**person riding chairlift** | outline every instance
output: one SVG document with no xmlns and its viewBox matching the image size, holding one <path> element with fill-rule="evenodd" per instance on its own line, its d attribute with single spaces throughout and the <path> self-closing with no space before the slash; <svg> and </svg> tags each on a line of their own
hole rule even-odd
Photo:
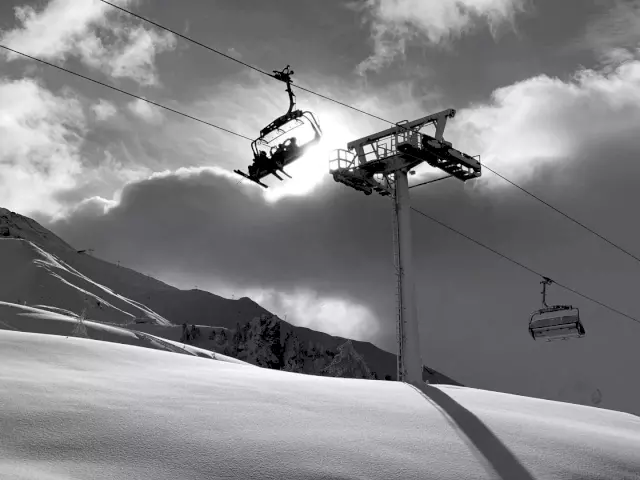
<svg viewBox="0 0 640 480">
<path fill-rule="evenodd" d="M 286 157 L 296 157 L 299 149 L 296 137 L 291 137 L 293 138 L 288 139 L 283 143 L 278 145 L 274 151 L 271 156 L 271 160 L 277 165 L 281 167 L 284 166 L 284 162 Z"/>
<path fill-rule="evenodd" d="M 286 141 L 284 147 L 286 151 L 292 155 L 296 155 L 297 151 L 300 148 L 297 144 L 297 140 L 294 136 L 288 140 L 290 144 L 286 145 Z"/>
<path fill-rule="evenodd" d="M 260 151 L 257 157 L 254 158 L 254 163 L 248 167 L 249 175 L 252 176 L 256 176 L 260 170 L 263 170 L 267 168 L 269 160 L 265 151 Z"/>
</svg>

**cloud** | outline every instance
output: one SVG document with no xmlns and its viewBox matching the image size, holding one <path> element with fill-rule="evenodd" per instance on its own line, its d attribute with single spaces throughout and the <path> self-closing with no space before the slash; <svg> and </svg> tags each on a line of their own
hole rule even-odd
<svg viewBox="0 0 640 480">
<path fill-rule="evenodd" d="M 141 26 L 133 28 L 118 30 L 120 41 L 118 45 L 119 49 L 114 53 L 107 53 L 107 48 L 99 52 L 93 51 L 91 55 L 101 55 L 102 68 L 114 77 L 126 77 L 134 79 L 145 85 L 158 85 L 158 81 L 154 66 L 155 56 L 159 53 L 176 48 L 176 38 L 169 32 L 158 33 L 152 30 L 148 30 Z"/>
<path fill-rule="evenodd" d="M 51 206 L 58 205 L 57 217 L 63 217 L 68 215 L 86 202 L 93 203 L 98 202 L 103 206 L 107 206 L 117 204 L 122 188 L 126 187 L 129 183 L 144 180 L 152 174 L 152 170 L 140 162 L 123 161 L 122 156 L 117 156 L 109 150 L 110 146 L 103 147 L 99 153 L 87 152 L 86 144 L 82 151 L 84 164 L 81 172 L 74 176 L 72 181 L 68 187 L 55 190 L 51 197 Z"/>
<path fill-rule="evenodd" d="M 493 93 L 491 101 L 460 110 L 444 135 L 465 151 L 482 154 L 482 161 L 512 179 L 530 180 L 544 162 L 560 163 L 580 162 L 586 148 L 599 141 L 627 136 L 632 139 L 640 120 L 640 52 L 626 52 L 636 60 L 621 62 L 617 67 L 600 70 L 586 69 L 578 72 L 568 81 L 541 75 L 497 90 Z"/>
<path fill-rule="evenodd" d="M 349 274 L 354 246 L 349 226 L 355 222 L 370 226 L 362 231 L 370 231 L 377 223 L 373 216 L 358 220 L 362 215 L 355 206 L 368 203 L 362 197 L 341 209 L 326 209 L 336 201 L 323 192 L 313 197 L 283 199 L 278 208 L 264 201 L 260 192 L 237 187 L 235 180 L 221 170 L 206 168 L 186 168 L 171 172 L 157 173 L 145 180 L 129 183 L 113 203 L 97 197 L 78 206 L 52 226 L 71 243 L 89 241 L 88 234 L 104 258 L 121 255 L 122 262 L 129 261 L 126 245 L 130 243 L 154 245 L 149 252 L 139 254 L 137 267 L 145 271 L 163 272 L 172 277 L 174 283 L 221 291 L 214 284 L 223 283 L 235 292 L 251 292 L 294 322 L 338 334 L 370 338 L 377 330 L 378 316 L 373 314 L 365 303 L 372 290 L 353 291 L 349 286 L 353 277 Z M 334 184 L 328 187 L 337 198 L 352 197 L 351 191 Z M 332 268 L 346 274 L 342 282 L 326 277 L 325 272 Z M 379 266 L 361 264 L 359 274 L 369 271 L 372 276 L 380 273 Z M 390 234 L 380 240 L 381 252 L 387 254 Z M 335 254 L 327 245 L 345 245 L 343 252 Z M 165 258 L 169 251 L 185 253 Z M 100 238 L 104 235 L 111 239 L 107 242 Z M 139 215 L 146 219 L 139 223 Z M 189 272 L 186 276 L 175 272 Z"/>
<path fill-rule="evenodd" d="M 130 111 L 140 118 L 150 123 L 155 124 L 161 123 L 164 117 L 161 111 L 159 111 L 159 107 L 152 106 L 151 104 L 140 99 L 136 99 L 127 105 Z"/>
<path fill-rule="evenodd" d="M 114 104 L 108 101 L 101 99 L 91 107 L 98 121 L 105 121 L 117 114 L 117 110 Z"/>
<path fill-rule="evenodd" d="M 131 158 L 121 153 L 127 149 L 123 142 L 122 131 L 133 132 L 128 126 L 105 121 L 117 114 L 115 106 L 106 100 L 90 103 L 70 89 L 64 87 L 58 95 L 47 89 L 42 81 L 24 78 L 20 80 L 0 79 L 0 100 L 3 105 L 3 114 L 0 120 L 0 136 L 3 140 L 0 146 L 0 201 L 5 206 L 26 214 L 59 215 L 88 197 L 99 196 L 110 198 L 127 182 L 140 180 L 149 176 L 152 171 L 145 163 L 142 155 Z M 85 108 L 93 113 L 87 117 Z"/>
<path fill-rule="evenodd" d="M 229 171 L 234 162 L 242 162 L 228 138 L 192 126 L 192 136 L 184 135 L 185 144 L 200 136 L 203 148 L 210 148 L 210 163 L 220 167 L 172 169 L 142 180 L 132 180 L 117 198 L 93 198 L 49 227 L 72 244 L 92 244 L 100 257 L 125 264 L 179 286 L 252 295 L 294 323 L 372 341 L 392 351 L 395 345 L 395 279 L 392 262 L 390 201 L 377 196 L 367 197 L 331 180 L 328 172 L 309 196 L 284 196 L 276 202 L 265 202 L 261 189 L 240 187 Z M 417 215 L 413 215 L 414 261 L 424 361 L 463 382 L 476 387 L 554 397 L 570 377 L 587 370 L 598 376 L 609 408 L 632 409 L 640 396 L 615 394 L 627 390 L 606 372 L 613 369 L 625 377 L 634 373 L 625 355 L 637 350 L 638 326 L 559 288 L 552 289 L 550 301 L 579 305 L 589 335 L 583 340 L 556 348 L 532 342 L 526 331 L 529 313 L 540 304 L 538 278 Z M 460 109 L 445 131 L 445 137 L 466 152 L 483 154 L 483 160 L 566 212 L 632 251 L 640 242 L 640 227 L 621 211 L 640 200 L 635 178 L 640 174 L 638 134 L 640 61 L 634 59 L 607 70 L 583 70 L 567 81 L 541 75 L 497 90 L 488 101 Z M 414 206 L 548 276 L 624 311 L 634 312 L 638 269 L 628 258 L 487 172 L 481 180 L 463 185 L 453 179 L 411 191 Z M 213 90 L 202 107 L 211 120 L 226 119 L 230 127 L 243 133 L 261 128 L 282 106 L 280 84 L 254 95 L 265 118 L 249 115 L 251 102 L 234 95 L 232 87 Z M 411 88 L 399 88 L 391 95 L 372 96 L 369 104 L 359 95 L 351 97 L 382 116 L 397 119 L 418 117 L 426 111 L 439 111 L 435 100 L 401 109 L 399 100 L 411 97 Z M 349 128 L 349 138 L 384 128 L 378 121 L 338 114 L 300 94 L 299 103 Z M 223 114 L 208 107 L 220 97 Z M 329 82 L 323 91 L 338 97 L 336 87 Z M 172 135 L 188 131 L 185 122 Z"/>
<path fill-rule="evenodd" d="M 294 179 L 281 183 L 273 178 L 266 179 L 269 189 L 265 190 L 237 177 L 247 188 L 262 192 L 268 201 L 275 202 L 287 197 L 309 195 L 321 188 L 323 183 L 334 181 L 328 174 L 330 153 L 336 149 L 344 149 L 349 141 L 389 127 L 387 123 L 293 88 L 296 94 L 297 108 L 312 112 L 317 119 L 323 132 L 323 140 L 306 155 L 285 169 Z M 251 138 L 257 138 L 261 129 L 286 112 L 288 105 L 284 84 L 251 72 L 243 73 L 201 91 L 201 98 L 179 109 L 194 116 Z M 344 101 L 357 108 L 394 121 L 423 116 L 426 109 L 439 109 L 441 98 L 437 93 L 417 94 L 414 82 L 404 81 L 387 85 L 382 89 L 364 90 L 360 85 L 317 74 L 304 77 L 305 87 L 330 97 Z M 230 171 L 240 168 L 244 172 L 253 159 L 249 141 L 186 119 L 173 126 L 173 133 L 186 148 L 181 149 L 184 157 L 204 159 L 210 165 L 215 164 Z M 291 134 L 309 135 L 309 126 L 302 126 Z"/>
<path fill-rule="evenodd" d="M 377 318 L 372 313 L 369 307 L 356 303 L 353 299 L 330 296 L 320 295 L 313 291 L 302 289 L 283 292 L 271 289 L 262 290 L 240 290 L 239 294 L 250 298 L 268 310 L 285 319 L 292 319 L 298 325 L 341 337 L 367 341 L 377 336 L 380 329 Z"/>
<path fill-rule="evenodd" d="M 0 136 L 3 140 L 0 145 L 0 188 L 3 206 L 29 214 L 35 211 L 53 214 L 59 205 L 51 200 L 56 192 L 75 185 L 75 177 L 82 169 L 80 150 L 86 126 L 81 103 L 69 93 L 54 95 L 38 82 L 30 79 L 14 80 L 0 79 L 0 102 L 3 106 L 3 114 L 0 118 Z"/>
<path fill-rule="evenodd" d="M 377 71 L 389 64 L 399 55 L 403 55 L 410 41 L 418 40 L 433 44 L 445 44 L 449 41 L 460 37 L 476 29 L 481 25 L 488 25 L 492 35 L 496 36 L 500 27 L 507 22 L 513 27 L 515 14 L 523 11 L 528 0 L 367 0 L 362 4 L 358 4 L 357 9 L 364 11 L 371 24 L 374 53 L 358 65 L 357 70 L 362 74 L 369 70 Z"/>
<path fill-rule="evenodd" d="M 129 26 L 118 15 L 118 11 L 98 0 L 88 0 L 79 3 L 73 0 L 51 0 L 39 11 L 28 5 L 15 7 L 15 15 L 20 25 L 2 34 L 1 42 L 9 47 L 29 55 L 48 60 L 64 60 L 69 56 L 78 57 L 85 65 L 99 70 L 112 77 L 123 78 L 130 78 L 144 85 L 155 85 L 159 83 L 154 63 L 157 54 L 175 48 L 176 41 L 174 36 L 168 32 L 158 33 L 140 26 Z M 119 0 L 118 4 L 125 6 L 136 3 L 136 0 Z M 23 58 L 10 52 L 6 54 L 8 60 Z"/>
<path fill-rule="evenodd" d="M 629 0 L 599 0 L 604 8 L 602 14 L 597 16 L 587 24 L 585 34 L 578 40 L 578 44 L 594 51 L 604 64 L 617 64 L 621 60 L 628 59 L 628 49 L 635 50 L 640 44 L 640 5 L 637 1 Z"/>
</svg>

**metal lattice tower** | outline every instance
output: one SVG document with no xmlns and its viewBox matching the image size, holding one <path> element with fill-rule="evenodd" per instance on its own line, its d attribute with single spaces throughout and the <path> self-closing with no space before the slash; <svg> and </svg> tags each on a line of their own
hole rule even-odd
<svg viewBox="0 0 640 480">
<path fill-rule="evenodd" d="M 451 143 L 444 141 L 443 134 L 447 119 L 455 117 L 455 110 L 449 109 L 410 122 L 403 121 L 390 128 L 348 143 L 347 150 L 340 149 L 333 152 L 330 161 L 330 169 L 335 181 L 342 183 L 368 195 L 374 192 L 384 196 L 391 196 L 393 203 L 393 232 L 394 262 L 397 278 L 397 297 L 398 381 L 417 384 L 422 382 L 422 365 L 412 262 L 412 243 L 410 217 L 411 210 L 408 179 L 408 172 L 423 162 L 440 169 L 463 181 L 481 176 L 481 166 L 476 159 L 453 148 Z M 435 137 L 420 133 L 421 128 L 431 124 L 436 128 Z"/>
<path fill-rule="evenodd" d="M 405 342 L 404 329 L 404 319 L 401 313 L 403 309 L 402 298 L 402 272 L 400 262 L 400 255 L 398 213 L 397 197 L 393 195 L 394 202 L 392 215 L 393 229 L 393 248 L 394 266 L 396 274 L 396 306 L 397 304 L 396 335 L 398 348 L 397 361 L 397 377 L 398 381 L 403 381 L 406 375 L 403 360 L 403 346 Z"/>
</svg>

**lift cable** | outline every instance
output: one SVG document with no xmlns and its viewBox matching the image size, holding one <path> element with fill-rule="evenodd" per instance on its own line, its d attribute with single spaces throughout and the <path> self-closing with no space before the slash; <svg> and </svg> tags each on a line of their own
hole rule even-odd
<svg viewBox="0 0 640 480">
<path fill-rule="evenodd" d="M 246 67 L 275 79 L 274 75 L 222 52 L 212 47 L 206 45 L 196 40 L 155 22 L 145 17 L 105 0 L 99 0 L 102 2 L 130 15 L 171 33 L 208 50 L 240 64 Z M 347 104 L 296 84 L 292 82 L 291 85 L 301 90 L 341 105 L 384 122 L 395 124 L 395 123 Z"/>
<path fill-rule="evenodd" d="M 66 72 L 84 79 L 127 95 L 180 115 L 196 121 L 218 129 L 247 140 L 252 141 L 252 138 L 235 132 L 198 118 L 192 116 L 182 112 L 178 111 L 166 106 L 152 101 L 140 96 L 136 95 L 113 86 L 99 81 L 43 60 L 26 54 L 0 44 L 0 48 L 5 49 L 14 53 Z"/>
<path fill-rule="evenodd" d="M 413 207 L 410 207 L 413 211 L 426 218 L 455 233 L 463 237 L 481 247 L 524 269 L 533 274 L 544 279 L 547 277 L 533 269 L 511 258 L 488 246 L 464 233 Z M 640 323 L 640 319 L 636 318 L 600 301 L 582 293 L 554 280 L 553 283 L 566 290 L 607 309 L 637 323 Z"/>
<path fill-rule="evenodd" d="M 108 1 L 104 0 L 99 0 L 112 7 L 164 30 L 215 53 L 220 55 L 267 76 L 274 78 L 276 77 L 274 75 L 226 54 L 218 50 L 204 44 L 194 39 L 179 33 L 169 28 L 159 24 L 149 19 Z"/>
<path fill-rule="evenodd" d="M 573 218 L 529 191 L 484 164 L 480 164 L 485 168 L 536 200 L 540 202 L 597 237 L 603 240 L 610 245 L 640 263 L 640 258 L 586 226 L 585 224 Z M 268 73 L 256 67 L 228 55 L 218 50 L 204 44 L 155 22 L 145 17 L 105 0 L 100 1 L 128 14 L 164 30 L 174 34 L 186 40 L 240 64 L 275 79 L 274 75 Z M 396 122 L 391 121 L 348 104 L 324 95 L 296 84 L 290 84 L 301 90 L 338 104 L 368 116 L 396 126 L 398 126 Z M 415 185 L 411 188 L 419 186 Z"/>
<path fill-rule="evenodd" d="M 481 163 L 482 167 L 490 171 L 502 179 L 523 192 L 556 212 L 579 226 L 601 239 L 628 256 L 640 263 L 640 258 L 609 240 L 602 235 L 598 233 L 581 222 L 573 218 L 539 197 L 489 167 Z"/>
<path fill-rule="evenodd" d="M 251 141 L 251 138 L 181 112 L 120 89 L 70 70 L 28 55 L 0 44 L 0 47 L 19 55 L 23 56 L 68 73 L 114 90 L 129 96 L 134 97 L 164 109 L 224 131 L 237 136 Z M 497 255 L 540 277 L 545 278 L 542 274 L 482 243 L 425 213 L 413 207 L 410 208 L 420 215 L 432 221 L 457 234 Z M 554 281 L 555 284 L 571 292 L 622 316 L 640 324 L 640 319 L 631 316 L 619 310 L 560 283 Z M 424 183 L 431 183 L 434 181 L 442 180 L 450 177 L 446 176 Z"/>
</svg>

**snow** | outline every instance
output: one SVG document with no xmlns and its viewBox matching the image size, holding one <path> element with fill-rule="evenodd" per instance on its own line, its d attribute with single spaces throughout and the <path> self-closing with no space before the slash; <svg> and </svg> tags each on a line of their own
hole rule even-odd
<svg viewBox="0 0 640 480">
<path fill-rule="evenodd" d="M 143 317 L 159 325 L 172 325 L 169 321 L 142 304 L 117 293 L 86 276 L 60 258 L 46 251 L 34 243 L 23 239 L 3 238 L 0 242 L 0 263 L 3 267 L 3 271 L 12 272 L 12 275 L 0 275 L 0 290 L 3 299 L 15 303 L 27 302 L 36 305 L 51 305 L 78 315 L 85 309 L 93 319 L 121 324 L 132 323 L 136 318 Z"/>
<path fill-rule="evenodd" d="M 639 479 L 640 473 L 640 419 L 629 414 L 455 386 L 413 386 L 395 382 L 309 376 L 112 343 L 77 338 L 0 330 L 0 479 L 95 479 L 99 480 L 250 479 L 436 479 L 440 480 L 493 479 Z"/>
<path fill-rule="evenodd" d="M 143 332 L 134 331 L 115 325 L 85 319 L 83 323 L 86 336 L 90 339 L 146 347 L 221 361 L 246 365 L 250 364 L 228 356 L 166 339 Z M 65 336 L 73 336 L 78 323 L 78 317 L 60 313 L 47 311 L 55 307 L 37 308 L 0 301 L 0 330 L 7 330 Z"/>
</svg>

